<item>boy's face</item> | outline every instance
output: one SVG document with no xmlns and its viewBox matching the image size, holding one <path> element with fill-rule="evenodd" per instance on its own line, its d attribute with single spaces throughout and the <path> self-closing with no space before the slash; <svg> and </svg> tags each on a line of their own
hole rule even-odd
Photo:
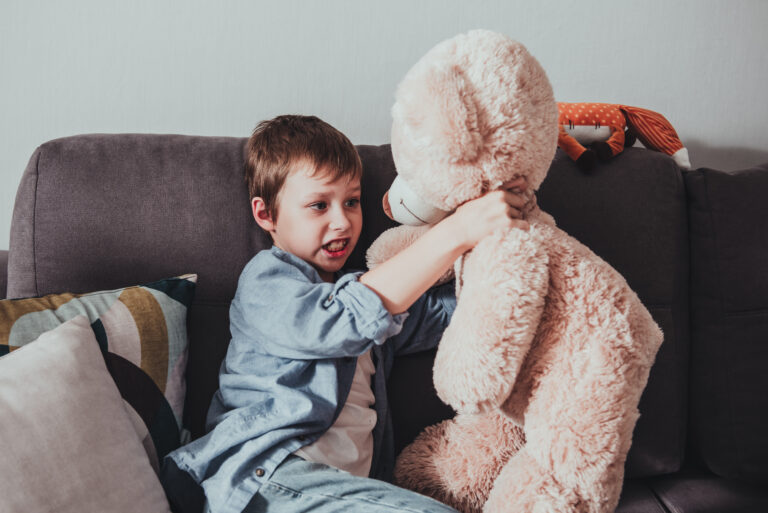
<svg viewBox="0 0 768 513">
<path fill-rule="evenodd" d="M 272 219 L 260 198 L 253 198 L 252 203 L 254 217 L 259 225 L 270 233 L 276 246 L 301 258 L 312 265 L 325 281 L 333 282 L 333 273 L 343 266 L 358 241 L 362 226 L 362 212 L 360 202 L 360 183 L 357 179 L 348 181 L 344 179 L 333 181 L 319 172 L 312 176 L 313 168 L 307 165 L 297 164 L 295 169 L 288 175 L 279 194 L 276 219 Z"/>
</svg>

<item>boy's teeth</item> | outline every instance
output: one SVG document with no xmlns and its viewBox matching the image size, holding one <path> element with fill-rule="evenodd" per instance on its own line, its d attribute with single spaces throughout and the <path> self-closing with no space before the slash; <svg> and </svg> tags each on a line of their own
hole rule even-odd
<svg viewBox="0 0 768 513">
<path fill-rule="evenodd" d="M 342 249 L 342 248 L 346 246 L 346 241 L 335 241 L 326 245 L 326 249 L 330 251 L 338 251 Z"/>
</svg>

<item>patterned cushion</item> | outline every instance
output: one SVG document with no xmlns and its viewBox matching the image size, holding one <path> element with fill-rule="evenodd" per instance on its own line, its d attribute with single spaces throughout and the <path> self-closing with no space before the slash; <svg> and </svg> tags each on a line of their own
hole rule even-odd
<svg viewBox="0 0 768 513">
<path fill-rule="evenodd" d="M 45 512 L 68 513 L 93 512 L 135 512 L 171 513 L 163 490 L 140 443 L 135 437 L 135 431 L 119 393 L 107 370 L 89 321 L 85 316 L 78 316 L 19 349 L 0 358 L 0 473 L 0 511 L 7 513 Z"/>
<path fill-rule="evenodd" d="M 155 466 L 167 453 L 180 446 L 185 392 L 185 373 L 188 344 L 186 325 L 186 315 L 194 294 L 197 275 L 185 275 L 148 284 L 85 294 L 62 293 L 35 298 L 0 300 L 0 356 L 35 340 L 42 334 L 79 315 L 87 317 L 104 356 L 108 368 L 124 400 L 130 405 L 129 412 L 151 460 Z"/>
</svg>

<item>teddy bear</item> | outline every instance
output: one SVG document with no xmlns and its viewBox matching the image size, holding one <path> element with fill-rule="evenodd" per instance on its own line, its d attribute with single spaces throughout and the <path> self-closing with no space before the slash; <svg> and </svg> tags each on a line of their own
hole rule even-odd
<svg viewBox="0 0 768 513">
<path fill-rule="evenodd" d="M 394 482 L 467 512 L 610 512 L 616 507 L 623 483 L 624 464 L 639 413 L 637 407 L 663 335 L 649 313 L 621 275 L 582 244 L 555 226 L 555 221 L 532 201 L 526 216 L 528 228 L 493 232 L 455 262 L 457 306 L 439 344 L 433 368 L 433 381 L 439 398 L 457 411 L 454 418 L 427 428 L 397 458 Z M 445 40 L 429 51 L 410 69 L 396 89 L 390 145 L 398 175 L 383 201 L 394 220 L 407 223 L 383 232 L 366 253 L 371 267 L 391 256 L 461 204 L 522 176 L 530 198 L 545 178 L 558 142 L 558 110 L 545 70 L 522 44 L 494 31 L 476 30 Z"/>
<path fill-rule="evenodd" d="M 639 138 L 646 148 L 668 154 L 683 169 L 690 169 L 691 166 L 687 150 L 669 121 L 662 114 L 646 109 L 625 105 L 601 103 L 574 103 L 558 102 L 559 117 L 558 121 L 559 129 L 558 146 L 584 171 L 590 171 L 599 160 L 606 161 L 621 153 L 625 147 L 630 146 Z"/>
</svg>

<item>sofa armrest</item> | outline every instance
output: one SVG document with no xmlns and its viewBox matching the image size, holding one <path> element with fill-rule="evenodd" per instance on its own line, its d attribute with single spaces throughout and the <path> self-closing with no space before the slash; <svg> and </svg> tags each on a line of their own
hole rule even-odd
<svg viewBox="0 0 768 513">
<path fill-rule="evenodd" d="M 7 296 L 7 292 L 8 254 L 8 250 L 0 250 L 0 299 L 5 299 Z"/>
</svg>

